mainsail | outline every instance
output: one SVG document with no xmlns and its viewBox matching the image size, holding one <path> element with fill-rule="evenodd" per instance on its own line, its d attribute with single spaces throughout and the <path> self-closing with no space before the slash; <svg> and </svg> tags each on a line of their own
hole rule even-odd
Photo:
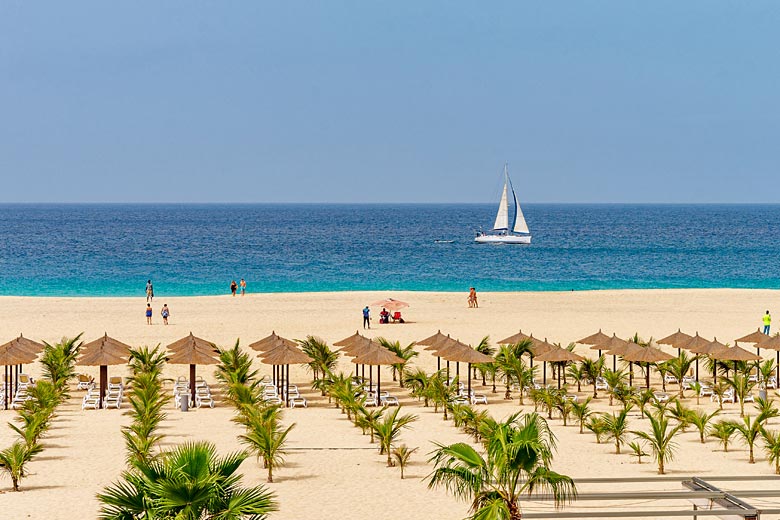
<svg viewBox="0 0 780 520">
<path fill-rule="evenodd" d="M 512 192 L 514 200 L 515 206 L 515 217 L 513 229 L 514 233 L 526 233 L 526 234 L 530 232 L 525 219 L 513 187 L 512 188 Z"/>
</svg>

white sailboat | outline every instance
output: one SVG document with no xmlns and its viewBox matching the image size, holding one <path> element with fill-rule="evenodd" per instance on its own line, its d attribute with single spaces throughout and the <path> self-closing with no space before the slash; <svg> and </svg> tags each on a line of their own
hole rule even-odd
<svg viewBox="0 0 780 520">
<path fill-rule="evenodd" d="M 505 181 L 502 194 L 492 232 L 479 232 L 475 239 L 476 243 L 519 244 L 531 244 L 531 237 L 530 232 L 519 204 L 508 173 L 508 168 L 505 163 L 504 170 Z M 510 190 L 515 208 L 513 226 L 509 227 L 509 194 Z"/>
</svg>

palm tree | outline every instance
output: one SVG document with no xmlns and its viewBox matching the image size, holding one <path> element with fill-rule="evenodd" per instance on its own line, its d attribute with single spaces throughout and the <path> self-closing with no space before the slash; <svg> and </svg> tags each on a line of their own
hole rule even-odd
<svg viewBox="0 0 780 520">
<path fill-rule="evenodd" d="M 577 384 L 577 393 L 581 392 L 581 386 L 583 381 L 588 381 L 588 377 L 583 368 L 581 364 L 572 363 L 567 368 L 567 372 L 568 376 L 572 378 Z"/>
<path fill-rule="evenodd" d="M 717 438 L 724 449 L 724 452 L 728 452 L 728 445 L 735 431 L 734 425 L 732 421 L 722 420 L 713 424 L 710 431 L 710 436 Z"/>
<path fill-rule="evenodd" d="M 637 392 L 633 397 L 633 403 L 639 406 L 640 414 L 644 417 L 645 408 L 656 399 L 654 393 L 651 389 L 647 389 Z"/>
<path fill-rule="evenodd" d="M 399 341 L 390 341 L 384 338 L 380 337 L 376 339 L 380 345 L 395 354 L 400 358 L 404 360 L 403 363 L 392 364 L 392 373 L 393 381 L 400 380 L 400 387 L 404 388 L 404 376 L 408 362 L 414 357 L 419 356 L 418 352 L 414 350 L 415 343 L 411 343 L 405 347 L 402 348 Z"/>
<path fill-rule="evenodd" d="M 417 447 L 409 449 L 406 444 L 402 444 L 394 449 L 392 453 L 395 463 L 395 464 L 399 466 L 400 470 L 401 479 L 404 479 L 404 470 L 409 461 L 411 455 L 419 449 Z"/>
<path fill-rule="evenodd" d="M 370 443 L 373 444 L 375 439 L 375 426 L 386 410 L 386 407 L 378 408 L 371 410 L 362 405 L 357 410 L 355 420 L 355 424 L 362 429 L 364 436 L 368 430 L 370 434 Z"/>
<path fill-rule="evenodd" d="M 27 476 L 26 466 L 32 459 L 36 455 L 42 451 L 42 447 L 38 444 L 28 445 L 26 442 L 16 441 L 10 447 L 0 451 L 0 471 L 7 473 L 11 478 L 14 491 L 20 491 L 19 484 L 21 479 Z"/>
<path fill-rule="evenodd" d="M 641 464 L 641 457 L 649 455 L 643 451 L 643 446 L 640 442 L 632 441 L 628 445 L 631 449 L 633 453 L 638 459 L 638 464 Z"/>
<path fill-rule="evenodd" d="M 52 345 L 44 341 L 44 349 L 39 362 L 43 365 L 43 376 L 54 384 L 64 401 L 68 396 L 67 391 L 68 383 L 76 374 L 75 365 L 82 343 L 80 340 L 82 333 L 73 338 L 63 337 L 60 342 Z"/>
<path fill-rule="evenodd" d="M 590 402 L 592 401 L 592 397 L 589 396 L 584 402 L 572 402 L 572 411 L 574 415 L 577 419 L 579 424 L 579 433 L 582 434 L 583 432 L 584 423 L 592 413 L 592 411 L 589 406 Z"/>
<path fill-rule="evenodd" d="M 678 357 L 672 359 L 665 363 L 669 373 L 677 379 L 679 387 L 679 398 L 683 398 L 684 396 L 683 378 L 687 375 L 697 357 L 697 356 L 690 357 L 684 350 L 679 353 Z"/>
<path fill-rule="evenodd" d="M 628 427 L 628 414 L 630 407 L 622 409 L 617 415 L 614 414 L 604 413 L 602 417 L 606 435 L 608 439 L 614 439 L 615 442 L 616 454 L 620 454 L 620 448 L 626 437 L 629 432 Z"/>
<path fill-rule="evenodd" d="M 744 417 L 744 400 L 750 393 L 752 389 L 756 384 L 756 383 L 750 381 L 748 376 L 744 373 L 736 372 L 732 378 L 724 377 L 725 383 L 734 390 L 734 397 L 739 400 L 740 406 L 740 417 Z"/>
<path fill-rule="evenodd" d="M 755 463 L 754 454 L 754 446 L 762 431 L 762 423 L 758 418 L 752 421 L 750 416 L 742 417 L 742 422 L 732 421 L 732 423 L 735 433 L 737 433 L 741 436 L 743 441 L 749 447 L 749 463 Z"/>
<path fill-rule="evenodd" d="M 440 406 L 443 410 L 443 419 L 448 421 L 448 411 L 452 408 L 452 403 L 456 398 L 458 394 L 458 378 L 457 376 L 447 385 L 446 375 L 442 370 L 433 376 L 430 380 L 430 397 L 434 404 L 434 412 L 437 413 Z"/>
<path fill-rule="evenodd" d="M 755 400 L 754 406 L 759 413 L 757 419 L 766 424 L 769 424 L 769 419 L 780 416 L 780 411 L 775 407 L 773 399 L 763 399 L 758 396 Z"/>
<path fill-rule="evenodd" d="M 764 451 L 766 454 L 769 462 L 774 464 L 775 472 L 776 474 L 780 475 L 780 434 L 776 431 L 769 431 L 765 429 L 762 429 L 762 435 L 764 443 Z"/>
<path fill-rule="evenodd" d="M 667 408 L 668 414 L 680 424 L 682 433 L 686 432 L 687 427 L 692 423 L 693 410 L 684 406 L 679 399 L 674 399 L 674 407 Z"/>
<path fill-rule="evenodd" d="M 609 405 L 612 406 L 616 392 L 620 392 L 624 386 L 624 382 L 627 376 L 626 372 L 621 369 L 616 370 L 606 369 L 605 368 L 603 376 L 607 383 L 609 396 Z"/>
<path fill-rule="evenodd" d="M 410 388 L 412 396 L 416 397 L 418 400 L 422 398 L 424 401 L 424 407 L 428 407 L 431 393 L 431 377 L 422 369 L 419 368 L 412 372 L 406 373 L 404 378 L 406 386 Z"/>
<path fill-rule="evenodd" d="M 482 385 L 486 387 L 486 377 L 492 374 L 494 384 L 495 386 L 495 362 L 489 363 L 480 363 L 473 365 L 475 373 L 479 372 L 482 378 Z M 495 348 L 490 345 L 489 340 L 489 336 L 484 336 L 477 346 L 475 348 L 478 352 L 492 357 L 496 352 Z M 495 394 L 495 387 L 493 391 Z"/>
<path fill-rule="evenodd" d="M 239 345 L 239 340 L 236 341 L 232 349 L 217 349 L 217 351 L 220 362 L 217 366 L 215 374 L 216 379 L 224 383 L 229 387 L 236 384 L 243 385 L 251 385 L 257 378 L 258 371 L 252 369 L 252 360 L 249 354 L 241 349 Z"/>
<path fill-rule="evenodd" d="M 239 452 L 219 457 L 213 444 L 202 442 L 181 445 L 163 457 L 123 473 L 121 481 L 106 488 L 97 498 L 103 503 L 101 518 L 109 520 L 139 520 L 151 518 L 174 518 L 208 520 L 240 520 L 245 518 L 266 519 L 268 514 L 278 509 L 273 496 L 261 486 L 250 488 L 240 488 L 241 474 L 235 474 L 248 454 Z"/>
<path fill-rule="evenodd" d="M 646 412 L 645 415 L 649 419 L 651 428 L 649 433 L 642 431 L 633 431 L 632 433 L 644 440 L 649 444 L 658 465 L 658 474 L 665 474 L 665 463 L 673 460 L 674 454 L 677 444 L 673 441 L 674 437 L 681 429 L 681 425 L 679 424 L 670 429 L 669 420 L 665 415 L 661 414 L 656 415 Z"/>
<path fill-rule="evenodd" d="M 718 398 L 719 408 L 721 410 L 723 410 L 723 400 L 725 395 L 729 388 L 729 387 L 725 382 L 721 381 L 716 385 L 712 387 L 713 395 Z"/>
<path fill-rule="evenodd" d="M 325 376 L 325 375 L 335 369 L 338 361 L 339 353 L 332 351 L 326 342 L 320 338 L 309 335 L 306 340 L 300 341 L 301 350 L 308 355 L 311 359 L 307 366 L 312 371 L 314 382 Z M 323 391 L 322 395 L 325 395 Z"/>
<path fill-rule="evenodd" d="M 573 480 L 550 469 L 555 448 L 555 438 L 544 419 L 532 413 L 519 418 L 519 414 L 515 414 L 495 426 L 489 438 L 486 438 L 484 456 L 468 444 L 460 443 L 449 445 L 438 444 L 430 460 L 434 465 L 434 470 L 428 478 L 430 488 L 443 487 L 457 497 L 465 498 L 471 501 L 471 520 L 486 519 L 518 520 L 522 518 L 520 507 L 520 497 L 524 494 L 533 494 L 540 491 L 551 493 L 557 506 L 576 497 L 576 490 Z"/>
<path fill-rule="evenodd" d="M 603 416 L 599 416 L 591 415 L 585 425 L 585 427 L 595 435 L 597 444 L 601 443 L 602 438 L 606 431 L 606 426 L 604 421 Z"/>
<path fill-rule="evenodd" d="M 696 410 L 689 413 L 688 419 L 696 428 L 700 435 L 700 442 L 705 444 L 705 437 L 710 433 L 710 424 L 713 418 L 719 414 L 721 410 L 716 410 L 710 414 L 700 410 Z"/>
<path fill-rule="evenodd" d="M 166 362 L 166 353 L 159 345 L 153 348 L 146 346 L 139 348 L 130 350 L 130 357 L 128 361 L 128 365 L 133 374 L 151 374 L 155 377 L 160 377 L 164 366 Z M 238 340 L 236 343 L 236 350 L 238 347 Z"/>
<path fill-rule="evenodd" d="M 596 390 L 597 379 L 603 375 L 604 369 L 605 357 L 600 357 L 596 360 L 584 359 L 581 363 L 583 373 L 593 386 L 593 399 L 597 398 L 597 388 Z"/>
<path fill-rule="evenodd" d="M 247 433 L 239 436 L 239 440 L 248 446 L 250 452 L 255 453 L 258 458 L 263 460 L 263 467 L 267 469 L 267 483 L 273 483 L 273 470 L 284 463 L 285 447 L 288 434 L 295 426 L 295 422 L 285 429 L 280 426 L 277 420 L 263 420 L 259 414 L 250 422 Z"/>
<path fill-rule="evenodd" d="M 374 430 L 379 440 L 380 446 L 380 454 L 387 454 L 387 467 L 392 466 L 392 449 L 402 430 L 410 428 L 411 423 L 418 419 L 417 415 L 408 414 L 398 417 L 402 407 L 400 406 L 383 416 L 374 426 Z"/>
<path fill-rule="evenodd" d="M 694 381 L 694 382 L 689 383 L 689 385 L 694 392 L 696 396 L 696 402 L 697 406 L 700 405 L 700 399 L 703 388 L 702 384 L 698 381 Z M 722 405 L 721 408 L 722 410 Z"/>
</svg>

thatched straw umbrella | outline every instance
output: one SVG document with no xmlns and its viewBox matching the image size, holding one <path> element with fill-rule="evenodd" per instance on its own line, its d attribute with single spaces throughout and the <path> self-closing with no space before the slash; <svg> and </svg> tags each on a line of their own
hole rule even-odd
<svg viewBox="0 0 780 520">
<path fill-rule="evenodd" d="M 279 348 L 284 345 L 297 348 L 299 343 L 277 335 L 273 330 L 270 335 L 249 345 L 249 348 L 261 352 L 261 357 L 264 353 L 268 353 L 273 350 Z M 280 379 L 280 375 L 278 374 L 279 368 L 273 365 L 272 370 L 272 379 L 275 385 L 276 381 Z"/>
<path fill-rule="evenodd" d="M 379 367 L 382 365 L 390 365 L 402 363 L 405 361 L 404 360 L 388 350 L 380 347 L 369 351 L 362 355 L 355 358 L 354 362 L 365 365 L 373 366 L 377 366 L 377 396 L 380 396 L 381 390 L 381 372 Z"/>
<path fill-rule="evenodd" d="M 105 332 L 104 336 L 83 345 L 81 349 L 81 354 L 77 364 L 83 366 L 99 366 L 99 393 L 100 401 L 98 406 L 102 407 L 105 396 L 108 377 L 107 369 L 109 365 L 119 365 L 126 364 L 129 359 L 131 346 L 110 337 Z"/>
<path fill-rule="evenodd" d="M 599 331 L 595 333 L 576 341 L 576 343 L 584 345 L 589 345 L 594 346 L 594 350 L 599 350 L 599 357 L 601 357 L 601 349 L 597 348 L 600 345 L 610 340 L 610 337 L 603 333 L 601 328 Z"/>
<path fill-rule="evenodd" d="M 678 331 L 662 339 L 657 341 L 658 344 L 667 345 L 677 348 L 679 357 L 681 349 L 691 341 L 694 338 L 688 334 L 684 333 L 678 327 Z"/>
<path fill-rule="evenodd" d="M 354 338 L 338 351 L 354 358 L 370 351 L 381 347 L 370 339 L 359 335 L 359 338 Z M 361 365 L 352 360 L 355 365 L 355 377 L 359 377 L 361 379 L 365 379 L 365 365 Z M 372 367 L 369 367 L 369 381 L 372 381 Z M 358 375 L 358 367 L 360 367 L 361 372 Z"/>
<path fill-rule="evenodd" d="M 453 361 L 457 363 L 456 374 L 459 374 L 459 363 L 463 362 L 468 364 L 467 372 L 470 376 L 471 370 L 471 365 L 477 363 L 490 363 L 495 360 L 491 357 L 477 351 L 470 346 L 459 342 L 462 348 L 452 348 L 443 354 L 443 357 L 449 361 Z M 468 385 L 468 395 L 471 396 L 471 377 L 467 377 Z"/>
<path fill-rule="evenodd" d="M 649 390 L 650 387 L 650 364 L 673 359 L 673 356 L 656 348 L 650 347 L 641 347 L 637 345 L 636 348 L 632 348 L 627 350 L 623 357 L 631 363 L 646 364 L 646 385 Z"/>
<path fill-rule="evenodd" d="M 0 346 L 0 365 L 4 366 L 5 378 L 5 408 L 9 405 L 16 391 L 16 387 L 18 383 L 18 377 L 22 370 L 23 365 L 33 362 L 39 353 L 44 347 L 44 345 L 25 338 L 20 333 L 20 336 Z"/>
<path fill-rule="evenodd" d="M 530 367 L 533 368 L 534 360 L 538 357 L 552 350 L 560 348 L 548 342 L 546 338 L 542 340 L 533 337 L 533 333 L 529 337 L 529 339 L 532 343 L 529 355 L 530 359 Z M 546 384 L 546 362 L 543 360 L 543 384 Z"/>
<path fill-rule="evenodd" d="M 773 336 L 766 336 L 766 339 L 760 343 L 755 346 L 765 349 L 776 350 L 776 378 L 780 383 L 780 333 Z"/>
<path fill-rule="evenodd" d="M 531 336 L 525 334 L 520 330 L 519 332 L 510 336 L 499 341 L 498 342 L 499 345 L 511 345 L 519 343 L 519 342 L 527 340 L 531 338 Z"/>
<path fill-rule="evenodd" d="M 760 355 L 760 348 L 759 344 L 765 341 L 768 337 L 759 329 L 735 340 L 736 342 L 745 343 L 750 343 L 755 345 L 757 350 L 755 354 Z"/>
<path fill-rule="evenodd" d="M 697 331 L 695 335 L 688 342 L 681 345 L 681 348 L 687 350 L 696 354 L 701 354 L 700 350 L 705 347 L 711 343 L 711 341 L 701 337 Z M 699 381 L 699 359 L 697 356 L 696 361 L 696 380 Z"/>
<path fill-rule="evenodd" d="M 583 360 L 584 358 L 564 348 L 555 347 L 537 356 L 537 360 L 540 360 L 544 362 L 564 363 L 565 362 L 578 362 Z M 558 376 L 557 381 L 558 389 L 560 389 L 561 383 L 561 364 L 558 367 Z"/>
<path fill-rule="evenodd" d="M 289 364 L 305 364 L 311 362 L 311 358 L 295 346 L 292 346 L 279 340 L 278 347 L 271 350 L 264 354 L 259 354 L 262 362 L 277 367 L 281 367 L 282 381 L 282 385 L 280 385 L 283 389 L 282 396 L 285 407 L 289 406 Z"/>
<path fill-rule="evenodd" d="M 591 347 L 592 350 L 607 351 L 613 356 L 613 371 L 617 370 L 616 369 L 616 359 L 617 355 L 623 355 L 618 353 L 612 353 L 612 351 L 618 350 L 626 348 L 629 344 L 629 342 L 617 337 L 615 333 L 612 334 L 614 335 L 607 340 Z"/>
<path fill-rule="evenodd" d="M 449 340 L 449 335 L 444 335 L 440 330 L 435 334 L 422 340 L 416 342 L 417 345 L 421 345 L 427 347 L 423 350 L 432 351 L 436 351 L 440 345 Z M 437 354 L 437 370 L 441 370 L 441 358 Z"/>
<path fill-rule="evenodd" d="M 189 335 L 167 346 L 167 349 L 174 353 L 167 361 L 172 364 L 184 364 L 189 365 L 190 384 L 191 398 L 194 403 L 195 391 L 196 365 L 202 365 L 217 364 L 219 361 L 216 355 L 217 348 L 215 344 L 201 338 L 195 337 L 190 331 Z"/>
<path fill-rule="evenodd" d="M 693 353 L 710 357 L 714 353 L 721 350 L 727 349 L 728 347 L 714 338 L 714 340 L 705 344 L 692 347 L 688 349 Z M 716 363 L 713 363 L 713 372 L 714 382 L 717 382 L 717 377 L 716 372 L 717 368 Z M 698 357 L 697 360 L 697 381 L 699 376 L 698 367 Z"/>
<path fill-rule="evenodd" d="M 750 352 L 742 348 L 735 344 L 736 345 L 728 349 L 728 347 L 712 351 L 709 355 L 713 360 L 728 361 L 734 361 L 734 370 L 737 371 L 737 361 L 756 361 L 762 358 L 758 355 Z M 713 374 L 716 381 L 716 373 Z"/>
</svg>

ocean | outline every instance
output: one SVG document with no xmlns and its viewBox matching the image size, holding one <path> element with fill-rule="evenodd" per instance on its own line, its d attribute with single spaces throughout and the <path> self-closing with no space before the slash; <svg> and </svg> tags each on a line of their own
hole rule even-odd
<svg viewBox="0 0 780 520">
<path fill-rule="evenodd" d="M 633 205 L 525 204 L 524 211 L 534 239 L 531 246 L 481 245 L 473 243 L 474 229 L 492 225 L 496 204 L 391 204 L 353 205 L 285 204 L 281 205 L 115 204 L 0 204 L 0 294 L 48 296 L 143 296 L 147 278 L 153 280 L 156 296 L 216 295 L 228 293 L 231 280 L 247 279 L 248 292 L 275 292 L 381 290 L 467 291 L 471 285 L 479 291 L 554 291 L 644 288 L 780 288 L 780 205 Z M 434 243 L 438 239 L 454 243 Z"/>
</svg>

